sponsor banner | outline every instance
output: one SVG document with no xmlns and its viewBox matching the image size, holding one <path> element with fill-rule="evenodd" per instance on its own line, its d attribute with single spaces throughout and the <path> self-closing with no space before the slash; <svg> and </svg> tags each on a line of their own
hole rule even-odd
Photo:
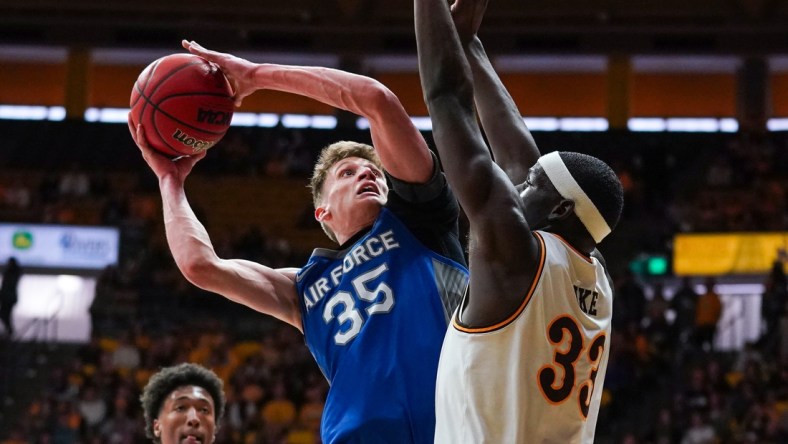
<svg viewBox="0 0 788 444">
<path fill-rule="evenodd" d="M 10 256 L 16 257 L 22 267 L 85 270 L 99 270 L 118 262 L 120 237 L 118 229 L 113 227 L 76 226 L 62 225 L 19 224 L 0 223 L 0 264 L 5 264 Z"/>
<path fill-rule="evenodd" d="M 678 234 L 674 239 L 674 254 L 673 261 L 674 273 L 678 275 L 718 275 L 741 274 L 765 274 L 770 270 L 775 260 L 785 255 L 788 248 L 788 232 L 770 232 L 762 233 L 689 234 Z"/>
</svg>

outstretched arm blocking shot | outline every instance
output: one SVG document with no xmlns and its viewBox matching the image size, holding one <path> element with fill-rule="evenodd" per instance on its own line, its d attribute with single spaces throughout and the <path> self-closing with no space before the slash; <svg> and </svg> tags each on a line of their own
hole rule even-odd
<svg viewBox="0 0 788 444">
<path fill-rule="evenodd" d="M 415 0 L 416 31 L 421 79 L 434 130 L 434 137 L 446 174 L 468 216 L 470 227 L 469 265 L 472 271 L 468 292 L 454 316 L 443 345 L 436 387 L 436 443 L 520 442 L 593 442 L 610 342 L 612 307 L 612 291 L 605 267 L 595 247 L 617 225 L 623 203 L 621 185 L 613 171 L 599 159 L 580 153 L 554 152 L 541 156 L 513 101 L 493 69 L 476 33 L 489 0 L 456 0 L 450 8 L 446 0 Z M 498 163 L 494 163 L 475 118 L 475 104 Z"/>
<path fill-rule="evenodd" d="M 415 0 L 416 33 L 420 75 L 426 103 L 433 123 L 433 135 L 446 175 L 470 221 L 470 255 L 485 258 L 473 266 L 498 278 L 489 280 L 472 280 L 470 290 L 501 299 L 495 308 L 486 304 L 470 311 L 479 314 L 480 322 L 496 318 L 510 310 L 527 287 L 536 267 L 534 258 L 538 255 L 538 243 L 531 234 L 523 214 L 523 203 L 512 182 L 503 170 L 494 162 L 477 123 L 474 105 L 474 88 L 472 72 L 454 25 L 448 3 L 437 0 Z M 472 298 L 467 302 L 475 307 L 476 301 Z M 517 267 L 512 264 L 524 264 Z"/>
<path fill-rule="evenodd" d="M 450 8 L 459 39 L 467 57 L 472 71 L 474 94 L 478 114 L 496 162 L 507 174 L 515 185 L 521 185 L 525 180 L 529 169 L 536 161 L 540 154 L 533 138 L 524 122 L 517 106 L 493 67 L 477 34 L 489 0 L 456 0 Z"/>
</svg>

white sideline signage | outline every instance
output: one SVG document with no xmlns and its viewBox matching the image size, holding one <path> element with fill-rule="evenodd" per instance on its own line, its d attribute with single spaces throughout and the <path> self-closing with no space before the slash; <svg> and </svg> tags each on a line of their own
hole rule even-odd
<svg viewBox="0 0 788 444">
<path fill-rule="evenodd" d="M 0 223 L 0 264 L 5 264 L 11 256 L 15 257 L 22 267 L 85 270 L 100 270 L 118 262 L 120 237 L 119 229 L 114 227 L 61 225 Z"/>
</svg>

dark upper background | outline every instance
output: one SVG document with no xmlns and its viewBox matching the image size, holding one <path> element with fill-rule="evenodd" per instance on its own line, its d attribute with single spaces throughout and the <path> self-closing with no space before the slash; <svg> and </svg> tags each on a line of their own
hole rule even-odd
<svg viewBox="0 0 788 444">
<path fill-rule="evenodd" d="M 189 1 L 167 0 L 145 1 L 119 0 L 3 0 L 0 4 L 0 43 L 132 48 L 143 47 L 171 47 L 173 42 L 186 35 L 233 50 L 252 49 L 350 54 L 393 53 L 413 53 L 415 49 L 413 33 L 413 3 L 409 0 L 195 0 Z M 788 45 L 788 1 L 778 0 L 492 0 L 483 27 L 485 42 L 492 53 L 620 53 L 758 54 L 785 53 Z"/>
</svg>

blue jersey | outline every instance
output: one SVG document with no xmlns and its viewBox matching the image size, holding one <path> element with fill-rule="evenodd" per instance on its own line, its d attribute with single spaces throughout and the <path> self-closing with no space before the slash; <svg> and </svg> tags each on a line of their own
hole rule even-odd
<svg viewBox="0 0 788 444">
<path fill-rule="evenodd" d="M 427 248 L 393 212 L 385 207 L 369 231 L 342 251 L 316 249 L 305 267 L 300 270 L 296 280 L 302 314 L 305 341 L 330 384 L 323 415 L 321 435 L 324 443 L 432 443 L 434 439 L 435 415 L 435 384 L 440 350 L 451 313 L 467 284 L 468 270 L 461 264 Z"/>
</svg>

